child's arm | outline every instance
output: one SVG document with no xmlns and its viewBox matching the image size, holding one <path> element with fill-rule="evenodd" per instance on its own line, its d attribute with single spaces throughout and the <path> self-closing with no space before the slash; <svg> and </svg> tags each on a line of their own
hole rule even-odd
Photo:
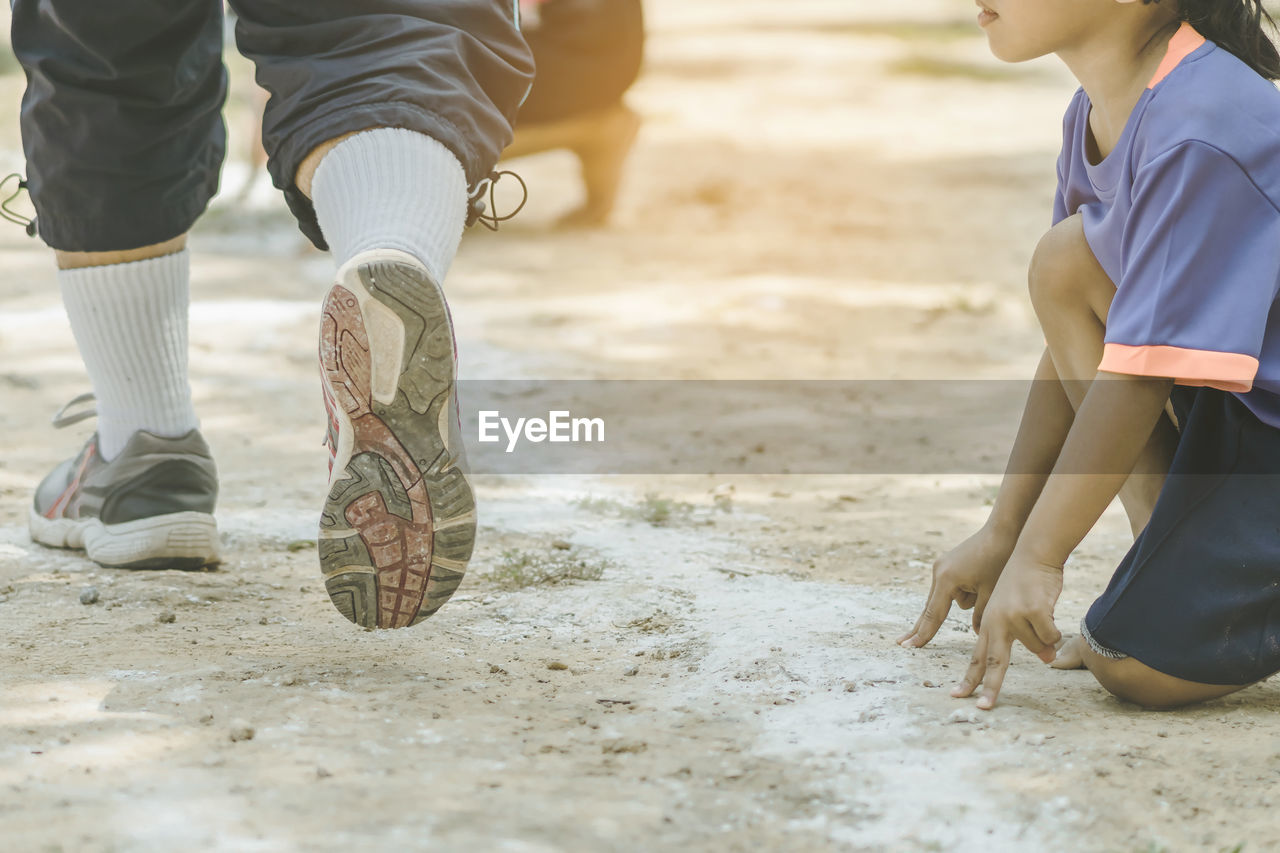
<svg viewBox="0 0 1280 853">
<path fill-rule="evenodd" d="M 978 706 L 987 710 L 994 706 L 1008 665 L 1012 642 L 1017 639 L 1048 663 L 1055 657 L 1055 645 L 1061 636 L 1053 622 L 1053 610 L 1061 590 L 1063 563 L 1120 491 L 1164 411 L 1173 380 L 1099 372 L 1078 412 L 1056 464 L 1023 529 L 1014 550 L 992 594 L 969 669 L 952 695 L 969 696 L 980 682 L 985 684 Z"/>
<path fill-rule="evenodd" d="M 938 559 L 934 566 L 932 584 L 923 610 L 913 629 L 896 641 L 907 647 L 923 647 L 934 637 L 955 601 L 963 609 L 974 608 L 973 627 L 979 629 L 989 597 L 1048 478 L 1070 429 L 1074 415 L 1047 349 L 1036 372 L 1002 482 L 987 522 L 977 533 Z"/>
</svg>

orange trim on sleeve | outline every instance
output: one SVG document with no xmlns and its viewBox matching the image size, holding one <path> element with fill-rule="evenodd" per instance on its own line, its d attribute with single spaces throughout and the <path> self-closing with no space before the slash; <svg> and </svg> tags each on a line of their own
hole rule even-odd
<svg viewBox="0 0 1280 853">
<path fill-rule="evenodd" d="M 1133 375 L 1174 378 L 1177 384 L 1191 386 L 1207 386 L 1230 392 L 1244 393 L 1251 390 L 1259 365 L 1257 358 L 1242 354 L 1167 346 L 1134 346 L 1107 342 L 1098 370 Z"/>
<path fill-rule="evenodd" d="M 1156 71 L 1147 88 L 1152 90 L 1189 55 L 1205 43 L 1205 38 L 1194 29 L 1190 24 L 1183 22 L 1180 27 L 1170 40 L 1167 51 Z"/>
</svg>

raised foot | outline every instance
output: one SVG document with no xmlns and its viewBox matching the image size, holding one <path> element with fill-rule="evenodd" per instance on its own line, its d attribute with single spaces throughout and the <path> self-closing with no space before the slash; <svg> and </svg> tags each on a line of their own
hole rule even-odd
<svg viewBox="0 0 1280 853">
<path fill-rule="evenodd" d="M 319 555 L 327 589 L 336 608 L 349 620 L 369 628 L 400 628 L 419 623 L 442 605 L 459 585 L 474 546 L 475 500 L 466 476 L 458 436 L 449 434 L 457 416 L 453 406 L 454 362 L 451 325 L 442 292 L 419 266 L 389 258 L 356 265 L 329 294 L 322 323 L 320 353 L 326 401 L 337 438 L 331 487 L 321 520 Z"/>
</svg>

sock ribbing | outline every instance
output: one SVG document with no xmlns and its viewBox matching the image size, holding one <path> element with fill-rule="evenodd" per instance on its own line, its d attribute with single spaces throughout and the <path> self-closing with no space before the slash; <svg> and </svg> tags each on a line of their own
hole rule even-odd
<svg viewBox="0 0 1280 853">
<path fill-rule="evenodd" d="M 339 267 L 364 250 L 388 248 L 404 251 L 419 259 L 437 284 L 443 281 L 460 243 L 467 207 L 467 186 L 464 170 L 455 155 L 437 140 L 412 130 L 383 128 L 355 134 L 334 147 L 321 161 L 313 177 L 312 194 L 318 221 Z"/>
<path fill-rule="evenodd" d="M 71 327 L 97 399 L 99 448 L 105 460 L 115 458 L 133 433 L 142 429 L 163 437 L 180 437 L 199 425 L 192 404 L 187 371 L 188 362 L 189 258 L 186 250 L 163 257 L 136 262 L 58 271 L 58 279 Z"/>
</svg>

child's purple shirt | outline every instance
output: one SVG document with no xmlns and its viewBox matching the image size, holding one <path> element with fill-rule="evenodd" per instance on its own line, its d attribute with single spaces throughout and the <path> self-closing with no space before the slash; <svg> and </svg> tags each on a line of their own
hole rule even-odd
<svg viewBox="0 0 1280 853">
<path fill-rule="evenodd" d="M 1204 39 L 1185 23 L 1171 41 L 1166 59 L 1133 110 L 1115 148 L 1096 166 L 1088 161 L 1090 101 L 1081 89 L 1066 110 L 1053 223 L 1080 212 L 1088 244 L 1117 289 L 1108 317 L 1101 371 L 1169 377 L 1184 385 L 1207 385 L 1236 393 L 1261 420 L 1280 429 L 1280 311 L 1272 311 L 1280 288 L 1280 91 L 1236 57 Z"/>
</svg>

